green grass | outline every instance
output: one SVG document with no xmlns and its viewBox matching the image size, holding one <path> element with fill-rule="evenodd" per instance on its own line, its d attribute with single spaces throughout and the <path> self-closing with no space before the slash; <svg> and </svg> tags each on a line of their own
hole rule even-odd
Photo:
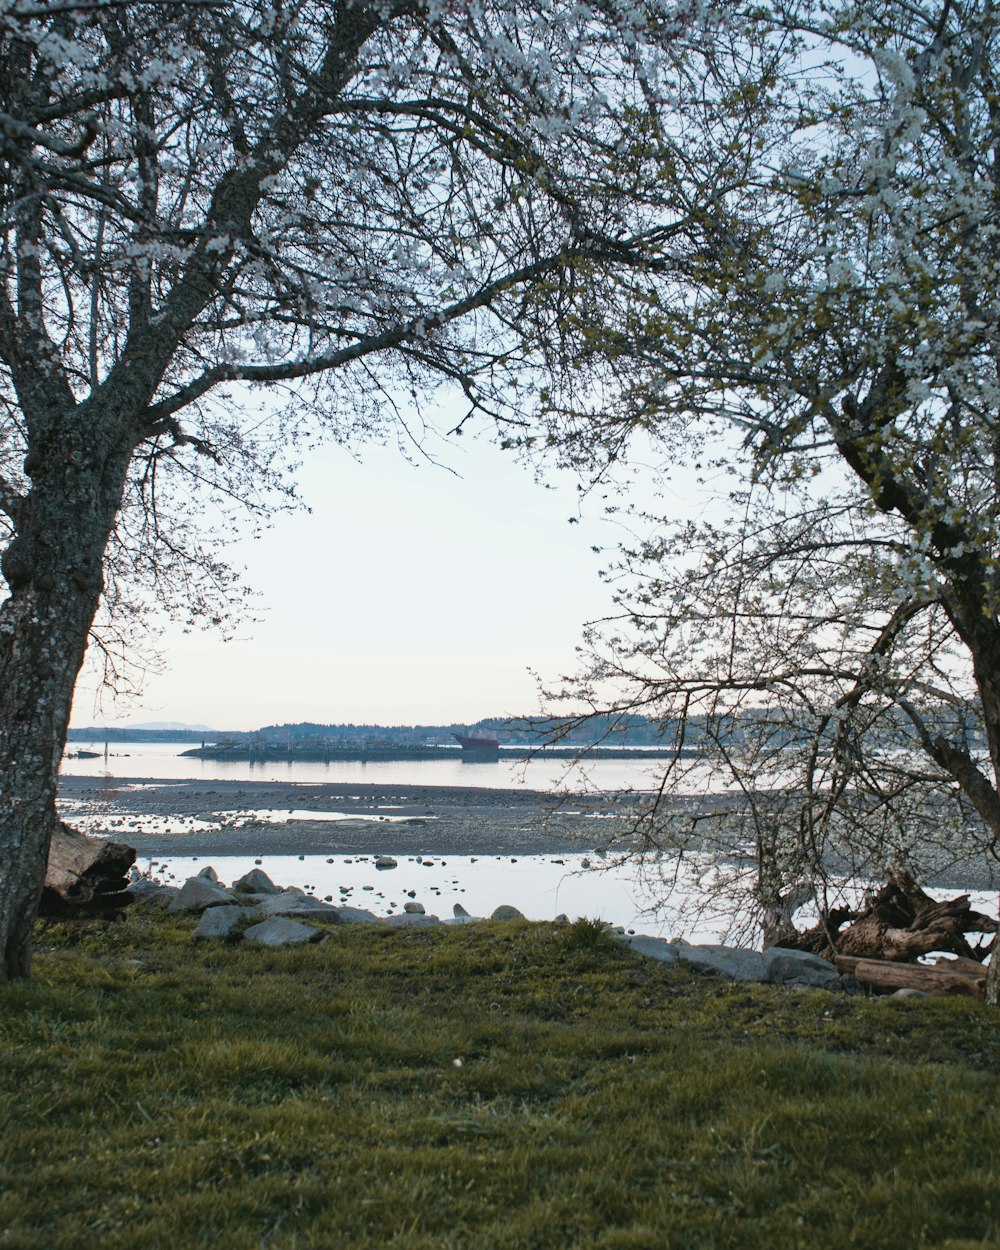
<svg viewBox="0 0 1000 1250">
<path fill-rule="evenodd" d="M 28 1250 L 257 1249 L 388 1247 L 405 1250 L 781 1248 L 1000 1247 L 999 1115 L 1000 1018 L 968 1000 L 893 1002 L 736 984 L 643 960 L 588 926 L 501 924 L 409 931 L 344 926 L 321 945 L 280 951 L 191 943 L 193 921 L 140 909 L 108 929 L 40 928 L 35 980 L 0 990 L 0 1247 Z"/>
</svg>

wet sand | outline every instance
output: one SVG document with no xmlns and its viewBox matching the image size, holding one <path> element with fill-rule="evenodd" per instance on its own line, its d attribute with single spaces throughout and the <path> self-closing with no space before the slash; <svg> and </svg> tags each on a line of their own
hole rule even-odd
<svg viewBox="0 0 1000 1250">
<path fill-rule="evenodd" d="M 132 779 L 109 782 L 105 777 L 65 777 L 60 780 L 60 808 L 63 819 L 86 832 L 109 836 L 133 846 L 140 857 L 159 855 L 366 854 L 555 854 L 592 848 L 610 831 L 609 798 L 600 796 L 560 797 L 534 790 L 358 784 Z"/>
</svg>

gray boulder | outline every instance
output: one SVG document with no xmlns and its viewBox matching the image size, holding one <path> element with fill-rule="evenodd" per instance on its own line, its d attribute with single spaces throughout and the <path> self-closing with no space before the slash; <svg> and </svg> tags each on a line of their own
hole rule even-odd
<svg viewBox="0 0 1000 1250">
<path fill-rule="evenodd" d="M 158 898 L 165 898 L 177 893 L 175 888 L 168 887 L 158 880 L 145 877 L 140 877 L 129 882 L 128 891 L 136 902 L 152 901 Z"/>
<path fill-rule="evenodd" d="M 374 865 L 376 869 L 383 870 L 392 869 L 398 866 L 397 860 L 391 856 L 385 855 L 381 855 L 376 858 Z"/>
<path fill-rule="evenodd" d="M 216 883 L 204 877 L 192 877 L 185 882 L 171 902 L 168 910 L 172 912 L 183 911 L 202 911 L 209 907 L 234 904 L 238 901 L 233 894 Z"/>
<path fill-rule="evenodd" d="M 631 948 L 642 954 L 670 965 L 676 964 L 678 960 L 677 947 L 664 939 L 645 935 L 636 935 L 629 940 Z"/>
<path fill-rule="evenodd" d="M 341 923 L 378 923 L 379 917 L 370 910 L 348 906 L 338 906 L 333 909 Z"/>
<path fill-rule="evenodd" d="M 407 901 L 404 905 L 404 912 L 410 914 L 425 914 L 425 907 L 420 902 L 414 901 Z"/>
<path fill-rule="evenodd" d="M 840 988 L 842 978 L 836 967 L 828 961 L 812 953 L 773 946 L 762 953 L 766 970 L 766 978 L 769 982 L 820 988 Z"/>
<path fill-rule="evenodd" d="M 456 902 L 453 906 L 453 917 L 441 921 L 445 924 L 456 925 L 475 923 L 480 923 L 482 918 L 472 916 L 463 905 Z"/>
<path fill-rule="evenodd" d="M 281 893 L 280 889 L 262 869 L 254 868 L 245 874 L 233 884 L 233 890 L 245 893 L 251 893 L 261 895 L 272 895 Z"/>
<path fill-rule="evenodd" d="M 756 951 L 717 945 L 692 946 L 679 944 L 676 948 L 677 957 L 680 961 L 699 968 L 713 970 L 739 982 L 765 981 L 767 972 L 763 955 Z"/>
<path fill-rule="evenodd" d="M 516 908 L 510 905 L 505 904 L 497 907 L 491 915 L 491 920 L 521 920 L 525 919 L 522 913 Z"/>
<path fill-rule="evenodd" d="M 381 919 L 380 923 L 396 927 L 427 927 L 441 924 L 440 918 L 434 915 L 417 913 L 409 913 L 405 913 L 388 916 Z"/>
<path fill-rule="evenodd" d="M 228 937 L 236 925 L 245 918 L 259 914 L 256 908 L 224 905 L 205 909 L 193 934 L 194 939 L 218 939 Z"/>
<path fill-rule="evenodd" d="M 211 865 L 207 865 L 196 874 L 196 877 L 209 880 L 218 884 L 219 880 L 217 872 Z"/>
<path fill-rule="evenodd" d="M 332 919 L 336 919 L 337 908 L 296 888 L 290 888 L 273 895 L 265 895 L 261 900 L 259 906 L 264 915 L 300 916 L 318 916 L 325 913 Z"/>
<path fill-rule="evenodd" d="M 679 939 L 666 940 L 645 935 L 625 937 L 631 948 L 642 954 L 672 965 L 681 962 L 697 968 L 711 970 L 738 982 L 768 982 L 792 986 L 851 990 L 850 979 L 842 976 L 833 964 L 811 953 L 777 947 L 761 952 L 722 945 L 694 945 Z"/>
<path fill-rule="evenodd" d="M 247 929 L 243 932 L 245 940 L 270 947 L 300 944 L 318 941 L 324 937 L 322 931 L 305 925 L 298 921 L 279 916 L 274 916 Z"/>
</svg>

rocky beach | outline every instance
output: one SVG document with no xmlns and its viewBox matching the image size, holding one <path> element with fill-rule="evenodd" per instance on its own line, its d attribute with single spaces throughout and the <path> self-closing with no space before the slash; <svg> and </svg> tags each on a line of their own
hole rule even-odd
<svg viewBox="0 0 1000 1250">
<path fill-rule="evenodd" d="M 585 850 L 602 842 L 613 820 L 607 797 L 590 795 L 565 798 L 535 790 L 334 783 L 293 783 L 213 780 L 113 779 L 99 776 L 63 776 L 60 781 L 60 810 L 63 820 L 84 832 L 111 837 L 135 847 L 139 858 L 153 856 L 375 854 L 379 853 L 476 855 L 551 854 Z"/>
</svg>

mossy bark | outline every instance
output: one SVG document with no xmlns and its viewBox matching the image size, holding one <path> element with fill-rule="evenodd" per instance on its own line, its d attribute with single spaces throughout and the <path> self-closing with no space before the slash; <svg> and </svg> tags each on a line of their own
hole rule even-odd
<svg viewBox="0 0 1000 1250">
<path fill-rule="evenodd" d="M 10 593 L 0 609 L 0 982 L 31 974 L 31 934 L 44 881 L 50 840 L 56 824 L 57 777 L 68 725 L 74 689 L 103 587 L 102 562 L 123 489 L 128 453 L 98 459 L 93 450 L 86 422 L 74 421 L 51 458 L 36 452 L 26 464 L 33 482 L 19 512 L 17 534 L 3 555 L 2 568 Z"/>
</svg>

